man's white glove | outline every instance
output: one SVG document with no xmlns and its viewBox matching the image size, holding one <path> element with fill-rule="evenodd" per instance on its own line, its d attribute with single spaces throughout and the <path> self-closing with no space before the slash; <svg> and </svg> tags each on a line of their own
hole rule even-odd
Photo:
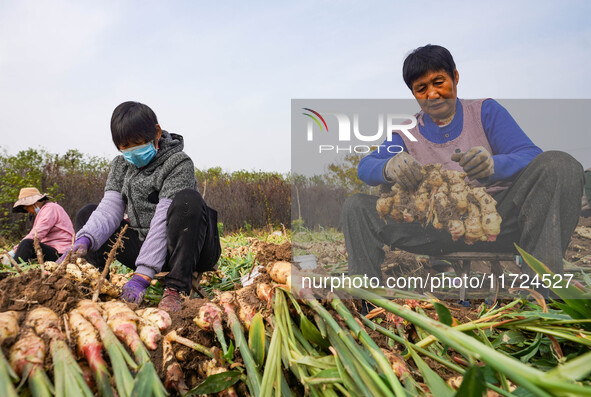
<svg viewBox="0 0 591 397">
<path fill-rule="evenodd" d="M 471 147 L 466 153 L 453 153 L 451 159 L 453 161 L 459 162 L 459 165 L 463 168 L 470 180 L 477 179 L 482 179 L 494 174 L 494 161 L 490 152 L 489 152 L 482 146 Z"/>
<path fill-rule="evenodd" d="M 385 179 L 389 182 L 393 182 L 401 184 L 406 190 L 414 190 L 420 183 L 423 177 L 421 170 L 422 165 L 409 154 L 405 152 L 400 152 L 390 159 L 386 164 L 383 171 Z"/>
</svg>

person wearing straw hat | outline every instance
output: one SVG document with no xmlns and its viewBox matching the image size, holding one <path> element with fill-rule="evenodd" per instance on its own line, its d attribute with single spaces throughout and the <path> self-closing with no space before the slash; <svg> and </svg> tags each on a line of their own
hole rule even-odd
<svg viewBox="0 0 591 397">
<path fill-rule="evenodd" d="M 13 212 L 29 213 L 36 216 L 32 229 L 18 245 L 15 250 L 14 257 L 16 260 L 20 260 L 26 261 L 37 258 L 34 246 L 34 238 L 37 237 L 45 260 L 54 261 L 58 259 L 60 255 L 69 249 L 72 243 L 74 232 L 73 225 L 67 213 L 59 204 L 49 201 L 49 196 L 46 194 L 41 194 L 37 188 L 31 187 L 20 189 L 19 197 L 13 207 Z"/>
</svg>

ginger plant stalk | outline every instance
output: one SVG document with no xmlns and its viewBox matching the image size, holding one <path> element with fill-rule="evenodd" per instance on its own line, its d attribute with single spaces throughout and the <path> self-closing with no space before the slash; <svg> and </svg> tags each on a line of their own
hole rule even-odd
<svg viewBox="0 0 591 397">
<path fill-rule="evenodd" d="M 13 384 L 18 378 L 16 374 L 9 364 L 1 349 L 1 345 L 5 342 L 15 339 L 19 331 L 18 318 L 18 314 L 13 311 L 0 313 L 0 395 L 8 397 L 16 397 L 17 394 Z"/>
<path fill-rule="evenodd" d="M 41 338 L 37 336 L 33 330 L 28 329 L 23 332 L 21 336 L 12 347 L 10 353 L 10 364 L 18 376 L 26 378 L 32 394 L 36 397 L 48 397 L 53 396 L 54 392 L 53 385 L 44 370 L 43 364 L 45 359 L 46 352 L 46 348 L 45 344 Z"/>
<path fill-rule="evenodd" d="M 134 354 L 137 360 L 140 365 L 140 369 L 134 383 L 132 394 L 138 393 L 140 394 L 147 393 L 153 396 L 166 396 L 166 390 L 159 377 L 150 359 L 149 354 L 140 337 L 137 324 L 143 320 L 123 302 L 114 300 L 107 302 L 102 305 L 107 316 L 107 323 L 117 337 L 127 344 Z M 151 342 L 159 337 L 150 333 L 157 331 L 161 339 L 157 326 L 151 326 L 146 338 Z"/>
<path fill-rule="evenodd" d="M 237 316 L 233 304 L 233 297 L 231 292 L 225 292 L 220 298 L 220 302 L 228 318 L 228 324 L 232 331 L 236 345 L 240 352 L 247 370 L 247 378 L 249 387 L 252 395 L 260 395 L 261 381 L 261 376 L 258 368 L 250 350 L 246 339 L 244 335 L 243 329 Z"/>
<path fill-rule="evenodd" d="M 404 396 L 405 394 L 404 390 L 398 378 L 394 372 L 387 358 L 382 351 L 358 322 L 354 319 L 352 315 L 340 299 L 335 294 L 331 302 L 332 307 L 338 312 L 345 321 L 347 325 L 353 332 L 357 339 L 367 348 L 382 372 L 390 384 L 390 386 L 397 396 Z"/>
<path fill-rule="evenodd" d="M 172 347 L 171 341 L 166 336 L 163 340 L 163 368 L 165 375 L 164 386 L 168 389 L 174 389 L 181 395 L 186 394 L 189 390 L 184 380 L 184 375 L 181 367 L 176 360 Z"/>
<path fill-rule="evenodd" d="M 66 342 L 63 334 L 59 326 L 59 318 L 56 313 L 50 309 L 43 307 L 39 307 L 28 313 L 25 322 L 25 326 L 29 327 L 35 331 L 38 335 L 47 337 L 50 341 L 50 350 L 52 357 L 54 368 L 55 395 L 59 397 L 74 396 L 92 397 L 94 395 L 84 380 L 83 373 L 75 359 Z"/>
<path fill-rule="evenodd" d="M 76 308 L 69 313 L 69 323 L 74 332 L 76 339 L 78 351 L 81 356 L 85 357 L 89 365 L 98 388 L 100 394 L 104 397 L 114 396 L 113 390 L 110 384 L 110 375 L 108 370 L 108 366 L 102 355 L 103 345 L 99 340 L 95 329 L 82 315 Z"/>
<path fill-rule="evenodd" d="M 374 351 L 370 348 L 370 354 L 359 346 L 348 332 L 342 329 L 333 317 L 315 298 L 311 290 L 306 289 L 301 291 L 301 295 L 307 305 L 316 311 L 317 314 L 324 320 L 327 325 L 328 334 L 334 349 L 338 352 L 338 356 L 351 358 L 352 367 L 357 369 L 349 371 L 351 375 L 357 373 L 359 377 L 367 379 L 366 386 L 374 395 L 391 395 L 393 391 L 397 397 L 406 395 L 400 383 L 396 377 L 391 374 L 392 370 L 387 360 L 380 351 Z M 385 371 L 388 382 L 379 375 L 378 370 Z M 377 368 L 374 367 L 372 361 L 378 356 L 378 363 Z M 362 339 L 369 347 L 368 341 L 362 337 Z M 341 308 L 341 306 L 337 304 L 337 307 Z"/>
<path fill-rule="evenodd" d="M 173 330 L 164 337 L 170 342 L 175 342 L 183 345 L 199 352 L 207 356 L 207 357 L 214 358 L 214 354 L 211 352 L 211 348 L 209 348 L 178 335 L 177 331 Z"/>
<path fill-rule="evenodd" d="M 8 397 L 17 397 L 17 394 L 13 384 L 13 381 L 19 380 L 16 374 L 10 366 L 1 350 L 0 351 L 0 395 Z"/>
<path fill-rule="evenodd" d="M 417 313 L 371 292 L 360 289 L 346 289 L 349 293 L 367 300 L 391 312 L 424 329 L 433 335 L 440 341 L 462 354 L 469 357 L 477 354 L 478 359 L 492 367 L 496 371 L 505 374 L 507 378 L 523 387 L 535 395 L 542 396 L 571 395 L 581 396 L 586 395 L 591 396 L 591 388 L 581 385 L 570 380 L 549 378 L 544 372 L 529 366 L 510 356 L 504 355 L 474 338 L 469 337 L 455 329 L 430 318 Z"/>
<path fill-rule="evenodd" d="M 220 342 L 224 356 L 228 353 L 228 349 L 224 334 L 222 322 L 222 311 L 218 306 L 212 303 L 206 303 L 199 309 L 198 316 L 194 318 L 194 322 L 202 329 L 206 331 L 214 331 L 219 342 Z"/>
<path fill-rule="evenodd" d="M 123 302 L 114 300 L 101 304 L 107 317 L 107 323 L 117 337 L 129 347 L 134 354 L 140 366 L 150 360 L 149 354 L 143 344 L 138 333 L 138 325 L 139 317 Z"/>
<path fill-rule="evenodd" d="M 83 300 L 78 303 L 77 310 L 96 328 L 106 349 L 110 359 L 118 395 L 122 397 L 130 397 L 134 383 L 134 379 L 127 365 L 133 369 L 138 369 L 138 366 L 130 356 L 109 327 L 107 323 L 104 319 L 98 305 L 90 300 Z"/>
</svg>

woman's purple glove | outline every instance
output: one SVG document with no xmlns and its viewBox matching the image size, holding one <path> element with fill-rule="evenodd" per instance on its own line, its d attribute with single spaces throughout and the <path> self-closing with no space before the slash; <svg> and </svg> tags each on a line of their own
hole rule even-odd
<svg viewBox="0 0 591 397">
<path fill-rule="evenodd" d="M 64 252 L 60 258 L 55 262 L 59 264 L 67 257 L 68 252 L 72 251 L 72 255 L 76 257 L 84 257 L 88 252 L 91 246 L 91 240 L 87 237 L 81 237 L 76 239 L 72 247 Z"/>
<path fill-rule="evenodd" d="M 141 303 L 143 299 L 150 282 L 140 276 L 136 274 L 123 286 L 122 290 L 121 299 L 128 302 L 137 304 Z"/>
</svg>

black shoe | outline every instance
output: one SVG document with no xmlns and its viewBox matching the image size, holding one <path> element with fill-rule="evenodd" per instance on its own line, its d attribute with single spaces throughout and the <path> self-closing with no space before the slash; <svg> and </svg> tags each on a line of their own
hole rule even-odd
<svg viewBox="0 0 591 397">
<path fill-rule="evenodd" d="M 358 302 L 360 303 L 360 308 L 359 313 L 364 316 L 365 316 L 371 311 L 368 305 L 369 304 L 366 300 L 362 299 Z"/>
</svg>

